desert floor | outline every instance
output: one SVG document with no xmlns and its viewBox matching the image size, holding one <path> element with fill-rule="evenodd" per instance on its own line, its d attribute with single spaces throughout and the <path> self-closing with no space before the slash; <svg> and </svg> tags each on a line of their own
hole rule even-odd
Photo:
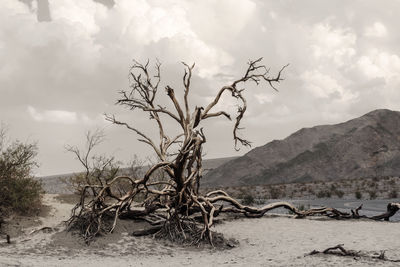
<svg viewBox="0 0 400 267">
<path fill-rule="evenodd" d="M 130 237 L 128 225 L 121 224 L 115 233 L 100 238 L 94 242 L 90 246 L 86 246 L 78 237 L 63 231 L 65 227 L 61 222 L 68 218 L 72 205 L 61 201 L 54 195 L 47 194 L 44 198 L 45 204 L 49 206 L 49 211 L 33 223 L 28 224 L 21 235 L 12 239 L 12 244 L 6 244 L 3 237 L 0 242 L 0 266 L 370 266 L 400 266 L 399 262 L 384 262 L 376 259 L 345 257 L 329 255 L 322 255 L 304 256 L 313 250 L 322 250 L 342 243 L 346 249 L 361 250 L 372 255 L 378 255 L 381 250 L 386 251 L 386 257 L 390 259 L 400 259 L 400 222 L 379 222 L 358 220 L 340 221 L 320 218 L 308 219 L 295 219 L 289 216 L 268 216 L 258 219 L 251 219 L 241 218 L 217 224 L 213 230 L 224 234 L 228 238 L 234 238 L 239 241 L 239 245 L 231 249 L 223 249 L 183 247 L 165 242 L 161 242 L 150 237 Z M 39 231 L 43 227 L 51 227 Z"/>
</svg>

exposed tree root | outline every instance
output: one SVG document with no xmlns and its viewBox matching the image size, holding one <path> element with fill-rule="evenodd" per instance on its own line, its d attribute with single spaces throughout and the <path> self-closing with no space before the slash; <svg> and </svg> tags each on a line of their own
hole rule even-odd
<svg viewBox="0 0 400 267">
<path fill-rule="evenodd" d="M 230 239 L 229 240 L 225 239 L 223 235 L 212 231 L 206 232 L 202 229 L 200 224 L 192 220 L 187 220 L 178 219 L 166 222 L 160 229 L 160 230 L 155 233 L 154 237 L 157 238 L 167 240 L 179 244 L 193 246 L 198 246 L 211 244 L 213 246 L 221 248 L 231 248 L 237 246 L 238 242 L 236 240 Z"/>
<path fill-rule="evenodd" d="M 87 205 L 85 210 L 80 210 L 81 213 L 71 218 L 70 223 L 71 227 L 80 231 L 87 242 L 91 241 L 93 237 L 99 234 L 105 234 L 113 230 L 118 219 L 124 219 L 143 220 L 149 223 L 152 227 L 148 229 L 138 231 L 133 229 L 133 235 L 138 236 L 155 234 L 157 238 L 165 238 L 174 242 L 197 245 L 204 240 L 213 244 L 213 237 L 214 233 L 210 230 L 214 223 L 217 216 L 223 213 L 233 213 L 242 214 L 249 218 L 258 218 L 264 216 L 266 213 L 278 208 L 284 208 L 290 211 L 300 218 L 311 216 L 324 216 L 330 218 L 343 220 L 348 219 L 358 219 L 387 220 L 399 210 L 399 203 L 389 203 L 387 207 L 387 211 L 379 215 L 368 217 L 359 213 L 363 205 L 349 212 L 344 212 L 333 208 L 327 207 L 315 208 L 307 210 L 300 210 L 288 202 L 278 202 L 269 204 L 259 208 L 243 205 L 223 191 L 219 190 L 218 192 L 211 192 L 203 196 L 196 197 L 189 209 L 184 210 L 182 216 L 182 211 L 171 209 L 168 202 L 164 204 L 160 202 L 151 202 L 142 208 L 133 206 L 127 206 L 124 201 L 112 202 L 106 204 L 103 202 L 100 206 L 95 205 L 96 199 L 91 200 Z M 109 198 L 106 194 L 105 198 Z"/>
<path fill-rule="evenodd" d="M 169 240 L 175 243 L 181 244 L 198 245 L 202 241 L 207 241 L 212 242 L 212 239 L 209 238 L 209 235 L 203 235 L 202 230 L 196 222 L 183 220 L 178 218 L 174 219 L 166 222 L 155 235 L 156 238 L 160 238 L 164 239 Z"/>
<path fill-rule="evenodd" d="M 314 250 L 311 252 L 305 255 L 306 256 L 321 254 L 333 255 L 337 256 L 352 257 L 355 259 L 362 258 L 366 259 L 383 261 L 392 262 L 400 262 L 400 260 L 396 259 L 390 259 L 386 258 L 385 253 L 385 251 L 381 251 L 378 253 L 369 253 L 361 251 L 349 250 L 345 249 L 343 244 L 340 244 L 333 247 L 330 247 L 322 251 Z"/>
</svg>

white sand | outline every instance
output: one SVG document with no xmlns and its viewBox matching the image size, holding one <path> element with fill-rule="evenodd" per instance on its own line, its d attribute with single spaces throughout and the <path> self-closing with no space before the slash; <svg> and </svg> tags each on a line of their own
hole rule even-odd
<svg viewBox="0 0 400 267">
<path fill-rule="evenodd" d="M 354 259 L 350 257 L 326 256 L 303 256 L 315 249 L 320 250 L 340 244 L 344 244 L 345 248 L 350 249 L 368 251 L 376 251 L 385 250 L 387 258 L 400 259 L 400 224 L 388 222 L 358 221 L 340 221 L 320 219 L 298 219 L 283 217 L 265 217 L 258 219 L 240 219 L 215 226 L 215 230 L 222 233 L 227 237 L 234 237 L 240 242 L 239 246 L 230 250 L 184 248 L 173 245 L 163 244 L 148 237 L 137 238 L 129 236 L 128 232 L 122 234 L 120 239 L 109 245 L 95 243 L 89 247 L 84 246 L 73 243 L 65 247 L 61 247 L 52 243 L 56 239 L 63 239 L 63 234 L 45 233 L 41 232 L 31 235 L 20 236 L 13 245 L 0 244 L 0 266 L 222 266 L 367 266 L 399 266 L 400 264 L 364 259 Z M 56 227 L 58 222 L 67 219 L 72 205 L 59 203 L 51 196 L 46 196 L 45 202 L 55 207 L 50 216 L 42 219 L 44 226 Z"/>
</svg>

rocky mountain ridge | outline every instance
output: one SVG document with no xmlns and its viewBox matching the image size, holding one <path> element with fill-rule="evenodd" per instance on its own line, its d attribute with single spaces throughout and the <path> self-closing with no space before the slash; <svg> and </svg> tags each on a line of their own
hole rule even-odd
<svg viewBox="0 0 400 267">
<path fill-rule="evenodd" d="M 280 140 L 275 140 L 263 146 L 255 148 L 243 156 L 227 162 L 207 173 L 202 181 L 205 186 L 231 186 L 284 183 L 295 182 L 325 181 L 380 176 L 398 176 L 400 172 L 400 112 L 383 109 L 379 109 L 343 123 L 332 125 L 324 125 L 301 129 L 284 139 Z"/>
</svg>

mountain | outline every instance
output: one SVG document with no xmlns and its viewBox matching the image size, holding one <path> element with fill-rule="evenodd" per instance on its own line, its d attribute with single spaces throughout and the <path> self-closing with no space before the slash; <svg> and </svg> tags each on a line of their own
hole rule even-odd
<svg viewBox="0 0 400 267">
<path fill-rule="evenodd" d="M 203 179 L 203 185 L 212 187 L 217 186 L 230 186 L 300 182 L 323 181 L 369 177 L 400 174 L 400 112 L 383 109 L 379 109 L 343 123 L 332 125 L 325 125 L 302 129 L 282 140 L 275 140 L 263 146 L 257 147 L 243 156 L 228 162 L 208 172 Z"/>
</svg>

